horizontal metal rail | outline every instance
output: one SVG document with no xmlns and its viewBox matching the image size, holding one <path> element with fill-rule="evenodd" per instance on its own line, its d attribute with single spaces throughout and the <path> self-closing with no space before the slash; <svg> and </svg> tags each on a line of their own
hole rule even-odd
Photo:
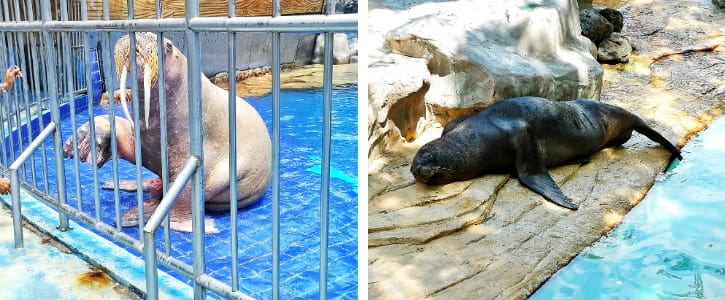
<svg viewBox="0 0 725 300">
<path fill-rule="evenodd" d="M 189 20 L 188 28 L 194 31 L 252 32 L 310 32 L 317 31 L 338 32 L 357 31 L 357 14 L 344 14 L 342 15 L 307 15 L 271 17 L 197 17 Z M 170 18 L 164 19 L 114 20 L 64 21 L 49 21 L 45 22 L 37 21 L 15 22 L 3 24 L 3 31 L 14 32 L 41 31 L 56 32 L 78 31 L 83 32 L 116 31 L 130 30 L 137 31 L 185 31 L 187 26 L 185 18 Z"/>
<path fill-rule="evenodd" d="M 57 130 L 57 124 L 51 121 L 30 144 L 11 165 L 9 169 L 11 189 L 13 223 L 15 248 L 23 248 L 22 223 L 22 218 L 20 198 L 20 181 L 18 171 L 23 165 L 45 141 L 49 137 Z"/>
<path fill-rule="evenodd" d="M 205 287 L 209 290 L 213 292 L 218 294 L 226 299 L 233 299 L 248 300 L 255 299 L 241 292 L 232 290 L 231 286 L 207 274 L 202 274 L 195 279 L 195 282 Z"/>
</svg>

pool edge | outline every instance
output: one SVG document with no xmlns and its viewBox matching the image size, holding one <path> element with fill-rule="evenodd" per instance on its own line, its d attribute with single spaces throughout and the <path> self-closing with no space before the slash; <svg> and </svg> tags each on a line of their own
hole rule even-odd
<svg viewBox="0 0 725 300">
<path fill-rule="evenodd" d="M 135 291 L 146 292 L 146 285 L 143 259 L 116 245 L 107 239 L 87 229 L 71 219 L 70 226 L 74 229 L 63 232 L 56 229 L 58 213 L 25 191 L 21 190 L 21 200 L 24 220 L 40 231 L 56 239 L 72 250 L 74 254 L 90 264 L 99 267 L 115 280 Z M 188 299 L 193 298 L 193 288 L 160 269 L 158 274 L 159 284 L 159 291 L 161 298 L 176 299 Z M 10 208 L 11 204 L 10 195 L 0 196 L 0 201 Z"/>
</svg>

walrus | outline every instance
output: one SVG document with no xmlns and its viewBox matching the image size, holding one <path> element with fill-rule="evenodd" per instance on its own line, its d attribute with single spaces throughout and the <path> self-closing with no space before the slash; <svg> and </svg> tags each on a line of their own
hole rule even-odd
<svg viewBox="0 0 725 300">
<path fill-rule="evenodd" d="M 571 101 L 557 102 L 537 97 L 520 97 L 502 101 L 492 105 L 478 114 L 458 117 L 445 126 L 441 137 L 422 146 L 416 154 L 410 170 L 418 182 L 437 185 L 474 178 L 487 173 L 512 173 L 525 186 L 557 205 L 575 210 L 579 207 L 564 195 L 551 177 L 547 168 L 568 163 L 585 163 L 590 160 L 589 156 L 606 147 L 620 146 L 630 139 L 633 129 L 666 148 L 675 158 L 682 159 L 679 149 L 648 125 L 639 117 L 619 107 L 591 100 L 580 99 Z"/>
<path fill-rule="evenodd" d="M 205 208 L 209 211 L 219 211 L 230 210 L 229 186 L 236 183 L 238 192 L 238 207 L 245 207 L 259 200 L 266 192 L 271 176 L 271 141 L 265 124 L 259 113 L 248 103 L 237 96 L 236 111 L 237 170 L 235 175 L 229 173 L 229 108 L 227 91 L 211 83 L 207 77 L 201 74 L 201 97 L 203 121 L 204 181 Z M 161 158 L 161 147 L 168 147 L 169 182 L 174 181 L 190 154 L 187 58 L 170 40 L 164 39 L 165 62 L 165 82 L 158 84 L 157 37 L 154 33 L 141 32 L 135 34 L 138 71 L 139 95 L 144 95 L 144 105 L 139 107 L 142 117 L 139 121 L 141 140 L 142 165 L 160 177 L 162 173 Z M 100 166 L 111 159 L 111 135 L 115 133 L 119 158 L 135 163 L 133 130 L 136 125 L 131 121 L 130 113 L 126 112 L 126 118 L 115 116 L 116 132 L 110 132 L 110 117 L 106 115 L 94 117 L 97 160 L 91 161 L 91 138 L 88 122 L 77 129 L 79 160 Z M 188 184 L 170 211 L 171 230 L 191 232 L 191 192 Z M 125 79 L 131 64 L 129 35 L 118 39 L 114 52 L 117 74 L 121 79 L 121 102 L 125 105 Z M 159 202 L 161 185 L 158 179 L 144 180 L 144 190 L 151 192 L 153 199 L 144 203 L 146 217 L 153 213 Z M 135 226 L 139 223 L 137 207 L 123 213 L 122 226 Z M 160 113 L 167 113 L 167 130 L 168 144 L 160 145 Z M 161 85 L 166 88 L 167 110 L 163 112 L 158 110 L 158 90 Z M 72 157 L 74 150 L 71 138 L 64 145 L 64 157 Z M 122 188 L 136 190 L 134 182 L 121 182 Z M 211 226 L 206 227 L 207 234 L 217 230 Z"/>
</svg>

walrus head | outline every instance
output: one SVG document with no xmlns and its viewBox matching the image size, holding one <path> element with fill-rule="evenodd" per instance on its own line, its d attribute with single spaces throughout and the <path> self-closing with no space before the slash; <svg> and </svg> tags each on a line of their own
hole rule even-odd
<svg viewBox="0 0 725 300">
<path fill-rule="evenodd" d="M 139 72 L 138 76 L 143 77 L 137 79 L 143 83 L 144 97 L 145 124 L 148 129 L 151 89 L 157 85 L 158 65 L 158 61 L 157 38 L 155 34 L 148 32 L 139 32 L 135 33 L 136 43 L 136 62 Z M 116 44 L 114 51 L 114 55 L 117 75 L 120 80 L 120 97 L 124 112 L 129 121 L 133 124 L 133 119 L 128 111 L 126 99 L 126 93 L 125 88 L 127 76 L 131 66 L 130 41 L 129 34 L 120 38 Z"/>
</svg>

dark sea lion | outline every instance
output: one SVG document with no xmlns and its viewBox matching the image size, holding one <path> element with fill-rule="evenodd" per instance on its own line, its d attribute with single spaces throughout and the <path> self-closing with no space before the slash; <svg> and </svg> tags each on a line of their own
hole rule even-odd
<svg viewBox="0 0 725 300">
<path fill-rule="evenodd" d="M 459 117 L 446 125 L 440 138 L 432 141 L 420 148 L 413 161 L 411 171 L 418 182 L 435 185 L 470 179 L 488 173 L 513 173 L 523 185 L 536 192 L 555 204 L 571 209 L 579 208 L 559 188 L 550 176 L 547 168 L 568 163 L 584 163 L 589 161 L 589 156 L 603 148 L 622 145 L 631 137 L 633 129 L 663 146 L 677 158 L 682 159 L 679 149 L 650 127 L 639 117 L 619 107 L 591 100 L 578 100 L 558 102 L 536 97 L 518 97 L 499 102 L 477 114 Z"/>
<path fill-rule="evenodd" d="M 240 208 L 252 204 L 265 195 L 271 176 L 271 141 L 265 124 L 258 112 L 249 103 L 237 97 L 236 110 L 237 174 L 229 173 L 229 128 L 228 124 L 229 108 L 227 91 L 211 83 L 207 77 L 201 74 L 201 86 L 204 144 L 204 184 L 205 206 L 207 210 L 220 211 L 229 210 L 229 184 L 236 184 L 238 191 L 238 204 Z M 187 59 L 169 39 L 164 39 L 164 49 L 157 49 L 157 36 L 152 33 L 136 33 L 137 46 L 134 50 L 137 54 L 137 62 L 130 62 L 129 36 L 125 36 L 118 40 L 115 49 L 116 68 L 120 79 L 125 79 L 132 63 L 137 63 L 139 88 L 138 95 L 144 95 L 144 104 L 140 106 L 140 120 L 142 165 L 161 177 L 160 111 L 157 103 L 159 86 L 165 87 L 167 99 L 167 130 L 168 144 L 163 146 L 168 148 L 169 160 L 169 180 L 173 183 L 190 154 Z M 118 156 L 133 163 L 135 159 L 133 130 L 135 125 L 130 119 L 130 113 L 126 112 L 126 118 L 115 117 L 116 132 L 110 132 L 109 115 L 99 116 L 94 119 L 98 154 L 97 161 L 91 161 L 91 152 L 89 122 L 78 128 L 78 155 L 80 160 L 101 166 L 111 158 L 111 135 L 116 134 L 118 149 Z M 171 229 L 191 232 L 191 196 L 189 184 L 171 209 Z M 165 51 L 165 83 L 158 84 L 158 72 L 157 51 Z M 137 207 L 123 213 L 122 226 L 133 226 L 138 224 Z M 150 191 L 152 196 L 160 194 L 160 181 L 144 180 L 144 190 Z M 145 215 L 150 215 L 156 208 L 159 198 L 144 203 Z M 64 146 L 65 157 L 73 156 L 73 146 L 70 137 Z M 121 80 L 121 102 L 125 104 L 125 80 Z M 135 184 L 128 186 L 126 181 L 121 188 L 135 188 Z M 206 232 L 215 232 L 215 228 L 207 225 Z"/>
</svg>

